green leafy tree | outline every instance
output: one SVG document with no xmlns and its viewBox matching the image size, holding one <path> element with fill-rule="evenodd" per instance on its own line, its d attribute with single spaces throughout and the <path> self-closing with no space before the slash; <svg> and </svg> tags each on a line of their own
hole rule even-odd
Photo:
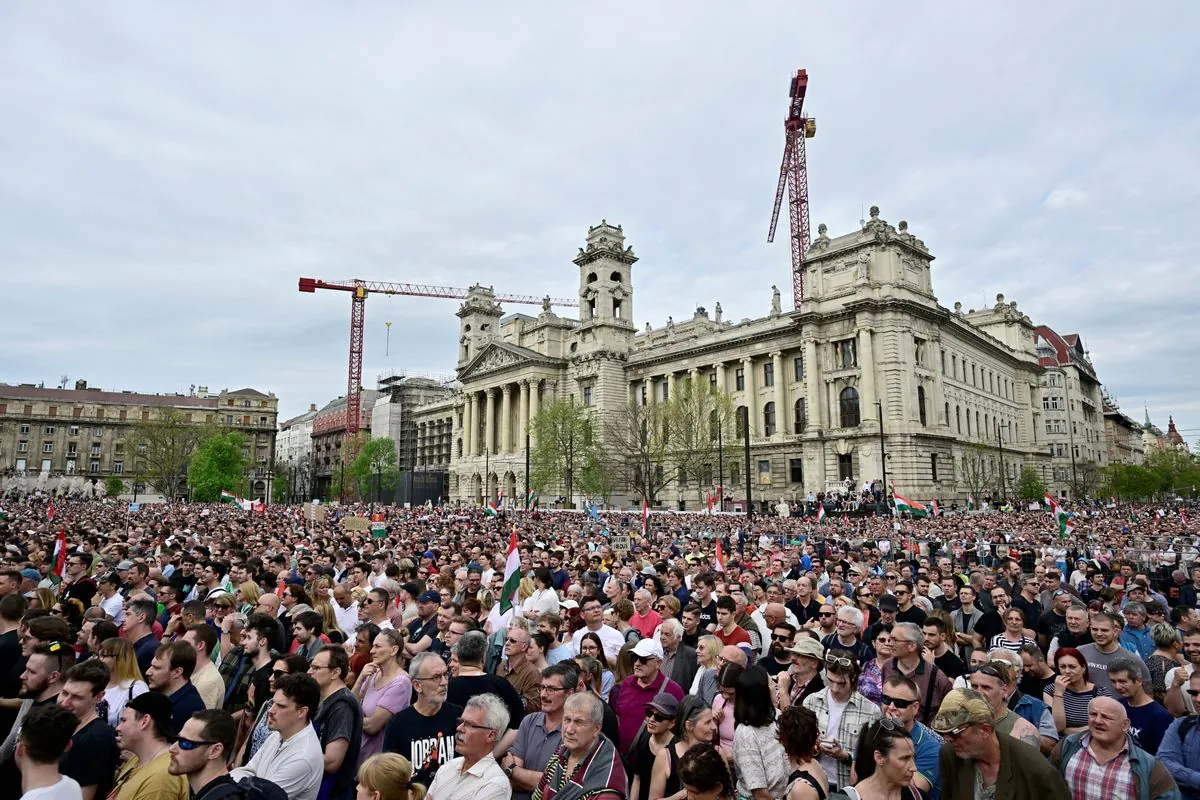
<svg viewBox="0 0 1200 800">
<path fill-rule="evenodd" d="M 114 476 L 111 476 L 105 480 L 105 493 L 106 497 L 114 498 L 125 492 L 125 484 L 123 480 Z"/>
<path fill-rule="evenodd" d="M 1121 500 L 1129 502 L 1147 501 L 1157 496 L 1159 492 L 1159 476 L 1152 470 L 1143 465 L 1127 464 L 1113 464 L 1105 469 L 1104 488 L 1106 493 Z"/>
<path fill-rule="evenodd" d="M 272 487 L 272 499 L 275 504 L 284 504 L 290 502 L 292 495 L 291 476 L 287 467 L 276 466 L 274 473 Z"/>
<path fill-rule="evenodd" d="M 360 497 L 367 498 L 375 497 L 380 498 L 388 496 L 399 484 L 398 460 L 395 442 L 389 438 L 374 438 L 365 443 L 348 469 L 348 474 L 354 478 Z"/>
<path fill-rule="evenodd" d="M 1025 466 L 1020 472 L 1017 489 L 1018 496 L 1021 500 L 1029 502 L 1042 500 L 1047 490 L 1046 484 L 1042 479 L 1038 470 L 1030 466 Z"/>
<path fill-rule="evenodd" d="M 681 495 L 694 480 L 698 500 L 703 501 L 706 490 L 713 485 L 718 466 L 722 459 L 728 464 L 737 457 L 735 408 L 731 395 L 718 389 L 706 380 L 686 380 L 671 398 L 664 410 L 668 422 L 669 438 L 665 443 L 681 484 L 678 488 Z"/>
<path fill-rule="evenodd" d="M 162 408 L 153 419 L 135 425 L 128 440 L 137 457 L 139 475 L 160 494 L 169 499 L 178 498 L 188 481 L 188 464 L 205 431 L 202 427 L 187 422 L 181 412 L 172 408 Z"/>
<path fill-rule="evenodd" d="M 570 501 L 577 492 L 605 498 L 611 493 L 605 463 L 600 449 L 594 421 L 585 408 L 569 400 L 556 400 L 542 407 L 530 425 L 536 442 L 530 453 L 530 487 L 539 493 L 548 494 L 557 490 Z"/>
<path fill-rule="evenodd" d="M 196 502 L 210 502 L 218 500 L 222 490 L 237 494 L 245 493 L 246 481 L 244 447 L 246 443 L 242 434 L 230 431 L 210 434 L 199 443 L 188 467 L 188 483 L 192 500 Z"/>
<path fill-rule="evenodd" d="M 359 454 L 368 443 L 367 434 L 361 432 L 351 437 L 345 438 L 342 442 L 340 450 L 340 463 L 335 463 L 331 483 L 331 499 L 349 503 L 356 502 L 361 499 L 358 482 L 353 476 L 353 466 Z M 345 480 L 343 486 L 343 472 L 341 464 L 345 464 Z"/>
<path fill-rule="evenodd" d="M 1162 497 L 1177 494 L 1184 496 L 1193 496 L 1200 485 L 1200 467 L 1195 456 L 1183 450 L 1172 448 L 1156 448 L 1146 453 L 1144 467 L 1154 475 L 1156 487 L 1156 495 Z"/>
</svg>

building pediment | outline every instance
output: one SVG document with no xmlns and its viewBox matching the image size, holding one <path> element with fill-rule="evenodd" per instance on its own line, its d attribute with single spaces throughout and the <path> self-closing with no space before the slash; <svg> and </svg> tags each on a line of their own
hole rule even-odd
<svg viewBox="0 0 1200 800">
<path fill-rule="evenodd" d="M 557 368 L 565 367 L 565 362 L 560 359 L 545 355 L 536 351 L 505 342 L 490 342 L 481 352 L 458 372 L 459 381 L 466 383 L 485 377 L 510 371 L 515 371 L 528 366 L 551 366 Z"/>
</svg>

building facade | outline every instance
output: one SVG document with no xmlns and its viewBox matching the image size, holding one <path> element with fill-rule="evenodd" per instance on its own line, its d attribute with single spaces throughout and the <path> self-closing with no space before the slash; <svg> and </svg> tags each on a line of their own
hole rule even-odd
<svg viewBox="0 0 1200 800">
<path fill-rule="evenodd" d="M 1103 411 L 1105 430 L 1104 436 L 1107 449 L 1107 463 L 1112 464 L 1139 465 L 1144 463 L 1145 453 L 1142 426 L 1130 417 L 1124 414 L 1115 400 L 1105 396 L 1103 403 Z"/>
<path fill-rule="evenodd" d="M 125 391 L 104 391 L 79 380 L 73 389 L 0 384 L 0 469 L 27 490 L 57 491 L 59 486 L 103 492 L 104 481 L 115 476 L 125 482 L 127 492 L 132 493 L 136 482 L 139 495 L 154 499 L 153 489 L 143 485 L 144 467 L 126 441 L 136 425 L 156 419 L 164 409 L 175 409 L 187 424 L 223 426 L 242 434 L 245 440 L 244 455 L 248 464 L 248 485 L 254 497 L 265 497 L 269 489 L 271 469 L 275 455 L 278 401 L 275 396 L 250 388 L 212 393 L 202 386 L 188 394 L 144 394 Z"/>
<path fill-rule="evenodd" d="M 313 452 L 312 443 L 313 424 L 318 412 L 316 404 L 310 404 L 309 411 L 280 423 L 277 438 L 276 475 L 286 475 L 289 499 L 294 500 L 309 499 L 312 495 Z"/>
<path fill-rule="evenodd" d="M 447 412 L 456 390 L 447 382 L 428 377 L 391 374 L 380 377 L 378 384 L 380 395 L 373 404 L 371 428 L 373 438 L 391 438 L 395 445 L 401 481 L 395 492 L 395 499 L 401 504 L 445 500 L 453 420 Z"/>
<path fill-rule="evenodd" d="M 340 474 L 342 466 L 343 443 L 345 439 L 348 400 L 343 396 L 329 402 L 317 411 L 312 421 L 311 445 L 312 451 L 312 474 L 311 483 L 315 497 L 331 499 L 335 474 Z M 373 405 L 381 394 L 378 390 L 363 389 L 360 394 L 360 429 L 366 436 L 371 436 L 372 413 Z"/>
<path fill-rule="evenodd" d="M 1040 382 L 1041 420 L 1050 459 L 1042 478 L 1051 492 L 1065 499 L 1092 495 L 1100 486 L 1102 469 L 1108 464 L 1108 447 L 1103 409 L 1104 392 L 1079 334 L 1060 335 L 1047 325 L 1039 325 L 1035 332 L 1039 362 L 1044 369 Z"/>
<path fill-rule="evenodd" d="M 634 314 L 633 254 L 620 227 L 603 222 L 589 229 L 586 244 L 573 259 L 579 274 L 580 319 L 557 316 L 547 300 L 539 316 L 504 315 L 490 288 L 473 287 L 457 313 L 460 319 L 458 374 L 462 389 L 454 404 L 451 496 L 470 505 L 523 492 L 525 433 L 545 403 L 571 398 L 599 418 L 620 413 L 630 405 L 668 401 L 685 381 L 705 380 L 729 394 L 750 420 L 752 487 L 755 502 L 795 501 L 819 492 L 842 491 L 883 477 L 885 450 L 887 476 L 906 497 L 964 502 L 968 495 L 1010 493 L 1024 465 L 1046 472 L 1053 458 L 1043 405 L 1045 366 L 1035 323 L 1000 295 L 992 308 L 964 310 L 941 307 L 933 293 L 930 251 L 903 223 L 889 225 L 875 207 L 861 229 L 832 239 L 821 225 L 806 262 L 806 296 L 798 309 L 784 312 L 777 287 L 763 317 L 726 321 L 718 302 L 712 315 L 700 307 L 690 320 L 637 329 Z M 1096 382 L 1067 356 L 1080 423 L 1086 407 L 1096 418 L 1079 437 L 1085 449 L 1104 451 Z M 741 463 L 730 463 L 720 481 L 741 499 L 746 480 Z M 656 500 L 695 508 L 681 487 L 668 487 Z M 615 505 L 641 503 L 624 485 L 609 500 Z"/>
</svg>

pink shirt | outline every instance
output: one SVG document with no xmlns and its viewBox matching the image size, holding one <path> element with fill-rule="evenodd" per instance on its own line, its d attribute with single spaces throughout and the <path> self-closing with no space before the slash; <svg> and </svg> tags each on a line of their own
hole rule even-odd
<svg viewBox="0 0 1200 800">
<path fill-rule="evenodd" d="M 646 615 L 642 616 L 635 611 L 630 620 L 630 625 L 640 633 L 643 638 L 652 638 L 654 633 L 658 626 L 662 624 L 663 620 L 660 614 L 651 608 Z"/>
</svg>

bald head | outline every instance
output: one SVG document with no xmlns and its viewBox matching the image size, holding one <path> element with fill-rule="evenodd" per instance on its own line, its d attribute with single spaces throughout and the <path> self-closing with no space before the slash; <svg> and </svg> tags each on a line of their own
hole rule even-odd
<svg viewBox="0 0 1200 800">
<path fill-rule="evenodd" d="M 1088 709 L 1088 730 L 1094 741 L 1106 747 L 1115 747 L 1127 737 L 1130 727 L 1126 709 L 1118 700 L 1108 697 L 1096 697 L 1090 703 Z"/>
<path fill-rule="evenodd" d="M 777 625 L 786 621 L 786 611 L 785 606 L 781 603 L 767 603 L 764 607 L 762 612 L 764 619 L 772 628 Z"/>
<path fill-rule="evenodd" d="M 277 612 L 280 606 L 280 599 L 275 593 L 268 593 L 260 596 L 259 602 L 264 606 L 269 608 L 273 611 Z"/>
<path fill-rule="evenodd" d="M 748 665 L 748 659 L 746 653 L 741 648 L 731 645 L 727 645 L 721 648 L 719 655 L 720 659 L 729 664 L 736 664 L 744 668 Z"/>
<path fill-rule="evenodd" d="M 1114 698 L 1103 696 L 1096 696 L 1089 704 L 1089 712 L 1094 711 L 1111 717 L 1117 721 L 1127 721 L 1128 717 L 1126 708 L 1121 702 Z"/>
</svg>

